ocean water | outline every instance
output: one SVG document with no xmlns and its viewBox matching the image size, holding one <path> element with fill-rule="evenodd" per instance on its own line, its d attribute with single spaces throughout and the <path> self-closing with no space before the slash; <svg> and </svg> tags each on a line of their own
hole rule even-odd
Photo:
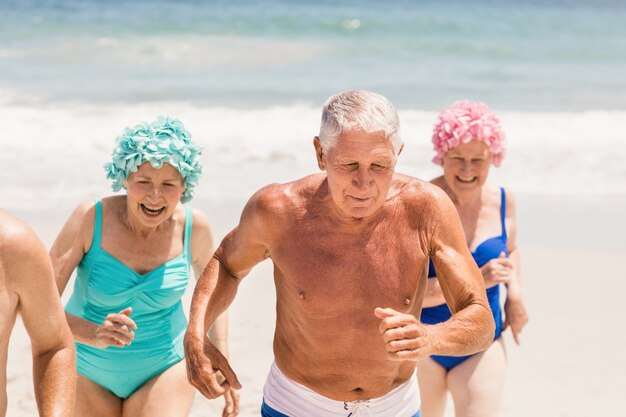
<svg viewBox="0 0 626 417">
<path fill-rule="evenodd" d="M 566 111 L 625 109 L 626 101 L 626 2 L 619 0 L 523 0 L 517 1 L 479 0 L 469 3 L 459 0 L 352 0 L 348 1 L 258 0 L 169 0 L 109 1 L 87 0 L 0 0 L 0 89 L 6 101 L 23 99 L 134 102 L 177 100 L 220 106 L 252 107 L 304 103 L 316 106 L 337 91 L 364 87 L 387 95 L 399 106 L 436 111 L 462 96 L 481 99 L 500 109 Z"/>
<path fill-rule="evenodd" d="M 387 1 L 289 1 L 269 0 L 197 1 L 0 0 L 0 178 L 3 209 L 72 207 L 79 201 L 110 192 L 101 167 L 108 158 L 115 138 L 124 127 L 165 114 L 182 119 L 205 150 L 205 171 L 198 193 L 198 201 L 242 200 L 267 182 L 283 182 L 317 170 L 311 140 L 318 130 L 321 105 L 332 93 L 361 87 L 386 94 L 399 109 L 405 146 L 397 170 L 428 180 L 441 172 L 431 162 L 430 135 L 437 112 L 461 97 L 487 102 L 500 116 L 509 141 L 509 153 L 501 168 L 492 170 L 491 179 L 523 194 L 626 195 L 626 23 L 626 1 L 614 0 L 515 1 L 477 0 L 470 4 L 461 0 Z"/>
</svg>

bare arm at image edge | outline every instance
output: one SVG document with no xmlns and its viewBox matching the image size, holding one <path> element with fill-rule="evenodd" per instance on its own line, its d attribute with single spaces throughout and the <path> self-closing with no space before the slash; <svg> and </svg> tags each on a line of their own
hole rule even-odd
<svg viewBox="0 0 626 417">
<path fill-rule="evenodd" d="M 41 417 L 68 417 L 73 415 L 75 399 L 76 380 L 74 343 L 65 318 L 55 282 L 52 267 L 44 245 L 30 230 L 26 229 L 3 249 L 2 254 L 3 265 L 7 276 L 11 277 L 13 288 L 18 296 L 18 309 L 31 340 L 33 360 L 33 380 L 36 400 Z"/>
</svg>

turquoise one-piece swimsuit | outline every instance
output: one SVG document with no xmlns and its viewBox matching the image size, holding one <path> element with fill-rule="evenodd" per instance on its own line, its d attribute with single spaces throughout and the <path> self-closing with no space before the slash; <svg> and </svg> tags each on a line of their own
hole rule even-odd
<svg viewBox="0 0 626 417">
<path fill-rule="evenodd" d="M 189 280 L 191 263 L 189 246 L 192 227 L 192 213 L 190 207 L 186 208 L 183 253 L 145 274 L 138 274 L 101 248 L 102 214 L 101 202 L 97 200 L 93 240 L 91 247 L 78 266 L 74 290 L 66 306 L 66 312 L 100 325 L 109 313 L 117 313 L 128 307 L 132 307 L 131 317 L 137 325 L 135 336 L 130 346 L 99 348 L 76 342 L 78 373 L 102 386 L 121 398 L 127 398 L 147 381 L 163 372 L 184 358 L 183 339 L 187 324 L 181 301 Z"/>
</svg>

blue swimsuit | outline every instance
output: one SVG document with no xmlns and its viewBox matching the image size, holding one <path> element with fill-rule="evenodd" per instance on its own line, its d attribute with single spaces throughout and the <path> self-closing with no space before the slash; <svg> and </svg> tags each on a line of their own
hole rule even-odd
<svg viewBox="0 0 626 417">
<path fill-rule="evenodd" d="M 74 290 L 66 306 L 67 312 L 100 325 L 108 314 L 117 313 L 129 306 L 133 308 L 131 316 L 137 326 L 134 339 L 130 345 L 121 348 L 117 347 L 98 348 L 77 342 L 77 369 L 79 373 L 122 398 L 127 398 L 147 381 L 163 372 L 184 358 L 183 339 L 187 324 L 181 301 L 189 279 L 191 262 L 189 245 L 192 226 L 192 210 L 187 206 L 184 233 L 184 248 L 182 254 L 166 262 L 159 267 L 143 275 L 132 270 L 101 248 L 102 214 L 101 202 L 97 200 L 93 243 L 78 266 Z"/>
<path fill-rule="evenodd" d="M 506 204 L 505 203 L 505 191 L 501 187 L 501 211 L 500 209 L 502 234 L 498 236 L 488 239 L 481 243 L 472 254 L 479 268 L 485 265 L 491 260 L 499 257 L 503 251 L 508 257 L 507 242 L 507 237 L 505 225 Z M 494 319 L 496 326 L 494 340 L 498 338 L 502 331 L 502 312 L 500 302 L 500 285 L 496 285 L 486 290 L 488 300 Z M 452 315 L 446 303 L 433 307 L 423 308 L 421 316 L 421 322 L 428 324 L 436 324 L 448 320 Z M 457 357 L 432 355 L 432 359 L 448 370 L 453 368 L 471 356 L 463 356 Z M 435 277 L 436 274 L 431 260 L 429 270 L 429 278 Z"/>
</svg>

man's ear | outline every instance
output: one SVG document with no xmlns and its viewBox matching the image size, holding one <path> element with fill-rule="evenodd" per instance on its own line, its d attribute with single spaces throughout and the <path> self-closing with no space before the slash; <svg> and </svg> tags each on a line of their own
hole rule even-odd
<svg viewBox="0 0 626 417">
<path fill-rule="evenodd" d="M 318 166 L 320 170 L 324 171 L 326 170 L 326 166 L 325 162 L 323 158 L 324 155 L 320 140 L 318 136 L 315 136 L 313 142 L 316 151 L 316 155 L 318 164 Z"/>
</svg>

